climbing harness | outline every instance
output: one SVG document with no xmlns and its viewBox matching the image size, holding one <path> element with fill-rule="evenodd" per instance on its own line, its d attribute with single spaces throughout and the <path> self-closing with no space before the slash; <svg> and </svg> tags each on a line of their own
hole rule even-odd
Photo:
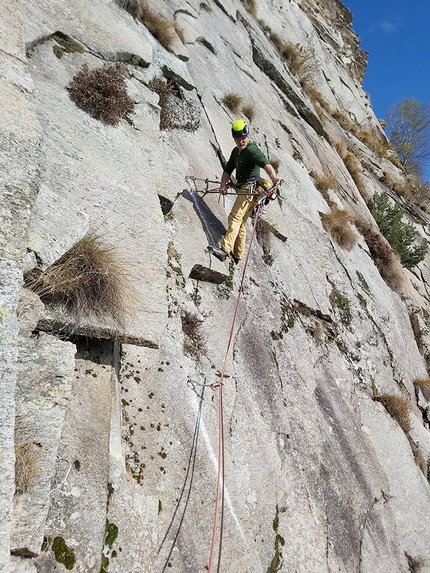
<svg viewBox="0 0 430 573">
<path fill-rule="evenodd" d="M 218 543 L 218 558 L 216 572 L 219 573 L 221 569 L 221 561 L 223 534 L 224 516 L 224 449 L 223 408 L 223 398 L 222 393 L 225 373 L 228 357 L 232 346 L 238 313 L 240 298 L 243 291 L 243 286 L 248 262 L 254 237 L 256 232 L 258 221 L 262 207 L 267 199 L 276 198 L 279 185 L 284 181 L 280 178 L 273 186 L 258 194 L 257 209 L 253 224 L 253 228 L 246 255 L 234 314 L 232 323 L 226 352 L 218 383 L 213 385 L 213 388 L 217 388 L 219 397 L 218 402 L 218 420 L 219 424 L 218 445 L 218 468 L 216 492 L 213 529 L 209 562 L 208 569 L 208 573 L 212 573 L 213 564 L 218 526 L 218 514 L 220 514 L 219 536 Z"/>
</svg>

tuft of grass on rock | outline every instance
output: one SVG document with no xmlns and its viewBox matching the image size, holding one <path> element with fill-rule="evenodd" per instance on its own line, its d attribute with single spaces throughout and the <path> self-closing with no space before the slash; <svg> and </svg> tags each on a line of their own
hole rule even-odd
<svg viewBox="0 0 430 573">
<path fill-rule="evenodd" d="M 32 493 L 40 468 L 39 466 L 41 454 L 40 449 L 33 443 L 26 442 L 24 443 L 15 443 L 15 490 L 17 494 Z"/>
<path fill-rule="evenodd" d="M 421 573 L 425 564 L 424 560 L 420 558 L 415 558 L 410 555 L 406 552 L 405 551 L 405 555 L 407 559 L 410 573 Z"/>
<path fill-rule="evenodd" d="M 425 378 L 427 379 L 417 379 L 413 381 L 413 382 L 415 389 L 417 389 L 421 391 L 424 397 L 427 401 L 430 401 L 430 378 Z"/>
<path fill-rule="evenodd" d="M 361 175 L 362 171 L 359 160 L 349 151 L 343 158 L 344 163 L 352 178 L 356 186 L 359 191 L 363 191 L 364 189 L 363 180 L 362 182 Z"/>
<path fill-rule="evenodd" d="M 330 189 L 335 189 L 336 184 L 336 180 L 334 176 L 330 174 L 323 174 L 319 175 L 314 175 L 314 184 L 317 190 L 318 190 L 322 193 L 326 193 Z M 310 175 L 313 176 L 313 173 Z"/>
<path fill-rule="evenodd" d="M 171 46 L 176 35 L 174 24 L 170 22 L 162 15 L 151 8 L 146 0 L 117 0 L 118 5 L 129 13 L 143 24 L 149 31 L 160 43 L 164 47 L 169 50 L 171 50 Z"/>
<path fill-rule="evenodd" d="M 278 173 L 280 165 L 280 160 L 276 158 L 270 158 L 270 163 L 274 169 L 276 173 Z"/>
<path fill-rule="evenodd" d="M 120 120 L 134 111 L 134 102 L 128 95 L 125 82 L 126 69 L 120 64 L 106 64 L 101 67 L 90 70 L 87 64 L 83 64 L 80 70 L 74 77 L 68 87 L 70 97 L 75 104 L 95 118 L 103 122 L 114 125 L 118 124 Z"/>
<path fill-rule="evenodd" d="M 56 262 L 38 276 L 27 279 L 26 286 L 35 292 L 45 302 L 54 302 L 63 304 L 69 312 L 77 318 L 81 318 L 88 315 L 94 315 L 98 317 L 112 317 L 118 319 L 124 311 L 126 301 L 133 296 L 133 290 L 130 284 L 128 266 L 119 253 L 116 247 L 108 243 L 100 236 L 90 232 L 80 240 Z"/>
<path fill-rule="evenodd" d="M 242 3 L 245 8 L 252 16 L 256 17 L 257 11 L 257 9 L 256 0 L 241 0 Z"/>
<path fill-rule="evenodd" d="M 374 397 L 374 400 L 382 403 L 385 408 L 394 420 L 396 420 L 402 429 L 407 434 L 411 430 L 410 407 L 408 400 L 402 397 L 388 394 L 383 394 Z"/>
<path fill-rule="evenodd" d="M 242 106 L 241 111 L 248 119 L 251 123 L 255 117 L 255 105 L 251 103 L 246 103 L 246 104 Z"/>
<path fill-rule="evenodd" d="M 323 227 L 331 236 L 336 243 L 343 249 L 350 251 L 356 244 L 358 239 L 358 235 L 351 223 L 355 218 L 355 214 L 348 208 L 340 209 L 334 205 L 329 213 L 322 215 L 321 219 Z"/>
<path fill-rule="evenodd" d="M 237 94 L 230 92 L 228 92 L 223 96 L 222 101 L 223 104 L 234 113 L 237 113 L 242 102 L 242 97 Z"/>
<path fill-rule="evenodd" d="M 159 41 L 161 45 L 170 50 L 173 41 L 175 37 L 175 29 L 172 23 L 171 23 L 163 16 L 152 9 L 145 0 L 140 0 L 141 8 L 141 15 L 140 19 L 155 38 Z"/>
</svg>

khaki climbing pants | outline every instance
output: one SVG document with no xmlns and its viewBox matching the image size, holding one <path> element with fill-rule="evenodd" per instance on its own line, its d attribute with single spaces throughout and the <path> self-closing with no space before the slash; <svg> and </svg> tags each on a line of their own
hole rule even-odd
<svg viewBox="0 0 430 573">
<path fill-rule="evenodd" d="M 228 217 L 228 229 L 221 243 L 221 249 L 228 253 L 232 251 L 236 258 L 241 259 L 244 253 L 245 247 L 246 231 L 245 224 L 251 213 L 254 206 L 256 205 L 257 199 L 255 195 L 239 194 Z"/>
</svg>

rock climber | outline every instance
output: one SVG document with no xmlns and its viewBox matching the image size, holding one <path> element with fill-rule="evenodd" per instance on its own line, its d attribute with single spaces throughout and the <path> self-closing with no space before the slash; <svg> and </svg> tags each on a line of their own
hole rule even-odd
<svg viewBox="0 0 430 573">
<path fill-rule="evenodd" d="M 227 185 L 234 170 L 236 170 L 236 182 L 234 186 L 238 193 L 236 200 L 228 217 L 228 228 L 219 248 L 213 246 L 210 250 L 219 260 L 224 261 L 230 254 L 236 265 L 241 260 L 245 249 L 246 230 L 245 226 L 246 222 L 257 202 L 257 195 L 249 195 L 249 181 L 260 180 L 260 168 L 264 169 L 274 184 L 279 180 L 274 168 L 256 144 L 249 139 L 249 126 L 244 120 L 240 119 L 233 122 L 231 130 L 235 145 L 222 175 L 219 191 L 224 196 L 227 192 Z"/>
</svg>

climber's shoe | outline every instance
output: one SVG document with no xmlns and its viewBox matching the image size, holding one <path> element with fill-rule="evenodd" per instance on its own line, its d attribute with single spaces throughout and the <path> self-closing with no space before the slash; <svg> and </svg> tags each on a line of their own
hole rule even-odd
<svg viewBox="0 0 430 573">
<path fill-rule="evenodd" d="M 236 266 L 240 261 L 241 259 L 235 256 L 232 250 L 230 253 L 230 255 L 233 260 Z"/>
<path fill-rule="evenodd" d="M 215 246 L 209 245 L 208 247 L 208 251 L 213 254 L 216 258 L 223 262 L 225 261 L 228 255 L 228 253 L 223 250 L 222 249 Z"/>
</svg>

